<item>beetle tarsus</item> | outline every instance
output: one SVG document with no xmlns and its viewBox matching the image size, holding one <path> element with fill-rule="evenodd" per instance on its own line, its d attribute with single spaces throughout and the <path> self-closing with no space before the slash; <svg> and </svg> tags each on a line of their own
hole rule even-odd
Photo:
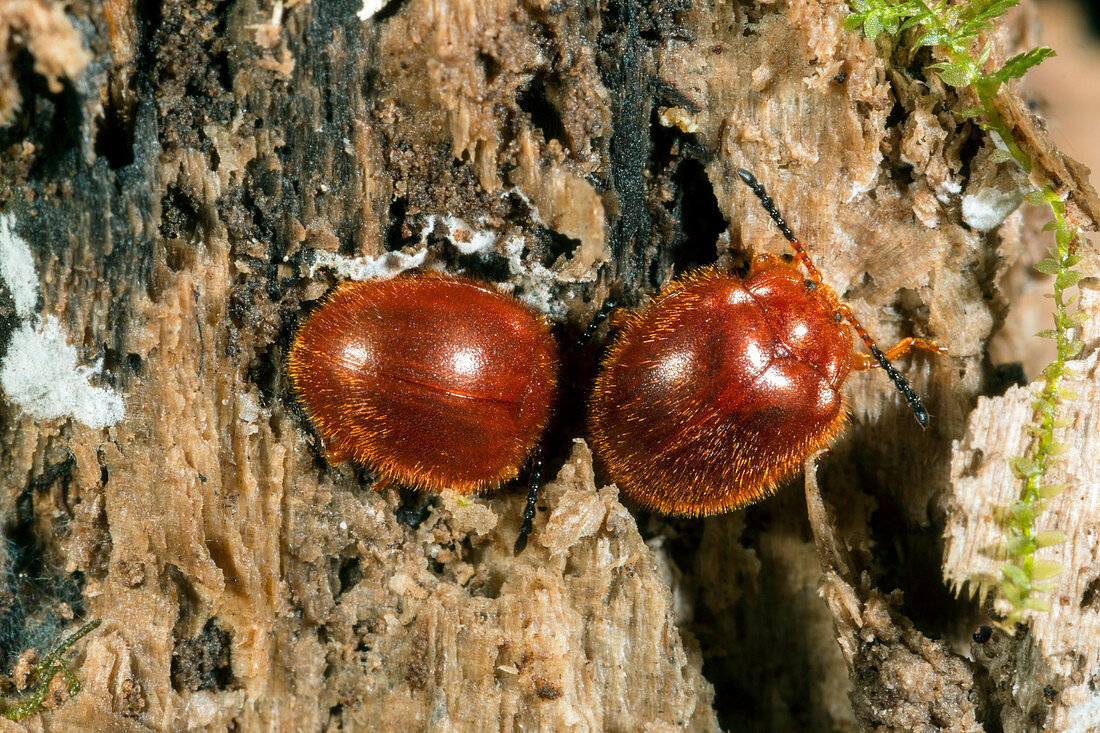
<svg viewBox="0 0 1100 733">
<path fill-rule="evenodd" d="M 587 325 L 579 340 L 578 345 L 583 347 L 590 341 L 600 327 L 618 306 L 617 300 L 612 296 L 608 296 L 603 302 L 600 307 L 593 316 Z"/>
<path fill-rule="evenodd" d="M 533 530 L 533 520 L 537 512 L 537 504 L 541 483 L 541 475 L 542 461 L 541 450 L 538 450 L 534 459 L 529 484 L 529 488 L 524 509 L 520 529 L 514 547 L 514 554 L 518 555 L 526 548 L 529 536 Z"/>
</svg>

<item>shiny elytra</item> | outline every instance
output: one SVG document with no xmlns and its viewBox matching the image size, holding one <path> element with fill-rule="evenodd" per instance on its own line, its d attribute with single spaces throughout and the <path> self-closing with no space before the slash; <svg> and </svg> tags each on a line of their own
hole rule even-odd
<svg viewBox="0 0 1100 733">
<path fill-rule="evenodd" d="M 796 267 L 772 256 L 758 257 L 745 280 L 710 269 L 699 270 L 671 284 L 639 313 L 628 314 L 597 375 L 589 413 L 589 432 L 596 455 L 621 490 L 646 508 L 666 514 L 701 516 L 737 509 L 767 496 L 799 470 L 806 457 L 833 440 L 846 419 L 846 404 L 841 388 L 854 364 L 849 327 L 836 319 L 837 305 L 830 288 L 814 286 Z"/>
<path fill-rule="evenodd" d="M 349 459 L 377 471 L 383 478 L 425 490 L 471 493 L 490 489 L 515 476 L 530 454 L 548 422 L 556 386 L 558 354 L 547 322 L 513 298 L 472 280 L 434 275 L 407 275 L 387 280 L 347 283 L 338 287 L 303 323 L 290 349 L 288 369 L 294 392 L 323 441 L 326 456 L 333 464 Z"/>
</svg>

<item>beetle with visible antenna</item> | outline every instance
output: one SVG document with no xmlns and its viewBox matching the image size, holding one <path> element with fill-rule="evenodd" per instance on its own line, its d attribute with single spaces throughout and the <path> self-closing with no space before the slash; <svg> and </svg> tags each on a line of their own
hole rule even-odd
<svg viewBox="0 0 1100 733">
<path fill-rule="evenodd" d="M 738 176 L 749 186 L 791 246 L 809 279 L 795 265 L 773 255 L 757 256 L 745 280 L 710 267 L 696 270 L 669 285 L 640 312 L 627 315 L 598 372 L 589 409 L 589 431 L 595 454 L 622 491 L 647 509 L 674 515 L 703 516 L 740 508 L 770 495 L 799 469 L 806 458 L 835 439 L 848 414 L 841 388 L 850 371 L 882 367 L 908 403 L 922 429 L 930 418 L 919 397 L 890 361 L 916 348 L 943 354 L 946 350 L 929 340 L 908 337 L 883 353 L 851 310 L 824 280 L 760 183 L 746 169 L 737 169 Z M 867 347 L 871 355 L 855 353 L 845 320 Z"/>
</svg>

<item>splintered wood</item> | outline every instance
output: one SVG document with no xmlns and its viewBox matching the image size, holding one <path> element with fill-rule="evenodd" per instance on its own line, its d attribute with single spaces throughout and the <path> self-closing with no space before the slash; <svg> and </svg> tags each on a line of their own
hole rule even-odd
<svg viewBox="0 0 1100 733">
<path fill-rule="evenodd" d="M 832 508 L 821 495 L 815 464 L 820 456 L 813 456 L 805 463 L 805 490 L 808 513 L 824 576 L 819 591 L 833 617 L 836 636 L 850 673 L 850 696 L 860 729 L 878 731 L 916 731 L 949 730 L 961 733 L 976 733 L 984 728 L 978 723 L 974 695 L 976 686 L 973 667 L 944 642 L 928 638 L 896 609 L 901 603 L 900 593 L 886 594 L 875 587 L 868 574 L 858 568 L 839 531 Z"/>
<path fill-rule="evenodd" d="M 364 730 L 433 729 L 462 731 L 543 726 L 550 730 L 718 730 L 710 701 L 714 692 L 699 672 L 699 655 L 682 641 L 673 618 L 671 596 L 648 547 L 641 540 L 632 517 L 618 502 L 615 488 L 596 489 L 588 447 L 579 440 L 557 478 L 544 488 L 550 516 L 540 516 L 531 545 L 518 563 L 505 569 L 503 555 L 459 582 L 451 582 L 411 565 L 392 574 L 386 584 L 395 595 L 394 615 L 379 620 L 378 645 L 365 639 L 366 678 L 357 664 L 337 664 L 337 675 L 360 692 L 343 703 L 345 719 Z M 376 592 L 359 586 L 339 600 L 330 621 L 341 634 L 359 624 L 358 615 L 370 612 Z M 456 514 L 450 523 L 451 537 L 435 536 L 436 541 L 456 540 L 466 531 L 491 530 L 479 513 Z M 406 627 L 397 646 L 380 636 L 387 625 L 392 633 Z M 508 546 L 481 546 L 483 561 Z M 463 565 L 461 557 L 436 557 L 453 567 Z"/>
<path fill-rule="evenodd" d="M 1066 571 L 1053 579 L 1054 590 L 1040 595 L 1052 606 L 1050 612 L 1028 614 L 1028 632 L 994 647 L 994 655 L 1017 656 L 1012 665 L 1001 664 L 997 680 L 1008 705 L 1022 711 L 1043 709 L 1043 731 L 1085 730 L 1081 718 L 1091 720 L 1090 730 L 1100 725 L 1100 697 L 1091 689 L 1100 671 L 1100 367 L 1100 351 L 1095 350 L 1100 329 L 1100 293 L 1084 289 L 1081 306 L 1092 315 L 1082 335 L 1085 357 L 1069 363 L 1069 375 L 1061 383 L 1076 396 L 1062 398 L 1057 415 L 1068 423 L 1056 432 L 1056 440 L 1069 445 L 1066 453 L 1053 459 L 1043 485 L 1067 483 L 1069 488 L 1050 500 L 1037 521 L 1038 530 L 1059 529 L 1069 536 L 1064 544 L 1038 550 L 1038 557 L 1060 563 Z M 996 596 L 1001 566 L 1008 560 L 997 548 L 1006 538 L 1002 517 L 1010 503 L 1019 497 L 1023 483 L 1011 472 L 1012 458 L 1027 455 L 1032 438 L 1028 428 L 1035 422 L 1032 402 L 1041 382 L 1009 389 L 1003 396 L 982 399 L 970 417 L 966 436 L 956 444 L 952 462 L 952 493 L 948 500 L 944 576 L 961 593 Z M 1005 721 L 1028 725 L 1025 714 L 1014 716 L 1006 709 Z M 1010 610 L 1005 599 L 998 599 L 993 606 L 1001 615 Z M 1051 701 L 1050 689 L 1059 694 Z"/>
</svg>

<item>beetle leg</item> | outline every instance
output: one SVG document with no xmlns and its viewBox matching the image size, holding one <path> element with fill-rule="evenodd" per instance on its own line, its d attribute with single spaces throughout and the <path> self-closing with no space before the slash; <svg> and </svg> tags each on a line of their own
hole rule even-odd
<svg viewBox="0 0 1100 733">
<path fill-rule="evenodd" d="M 542 456 L 541 448 L 537 448 L 533 462 L 529 484 L 529 490 L 527 496 L 521 526 L 514 547 L 514 554 L 519 555 L 527 545 L 528 538 L 533 529 L 533 520 L 537 511 L 537 503 L 541 482 Z"/>
<path fill-rule="evenodd" d="M 906 337 L 883 353 L 887 360 L 893 361 L 907 354 L 914 349 L 918 349 L 934 353 L 947 354 L 947 348 L 939 345 L 934 341 L 922 338 Z M 874 357 L 868 354 L 856 353 L 853 356 L 852 370 L 862 371 L 880 367 L 880 362 Z"/>
<path fill-rule="evenodd" d="M 618 306 L 617 300 L 612 296 L 608 295 L 603 302 L 600 307 L 591 318 L 584 331 L 577 341 L 577 346 L 582 347 L 587 345 L 603 323 L 609 319 Z"/>
<path fill-rule="evenodd" d="M 386 479 L 382 479 L 375 486 L 379 491 L 389 488 L 396 488 L 399 493 L 401 504 L 395 511 L 395 515 L 398 522 L 415 530 L 427 519 L 431 508 L 432 496 L 422 496 L 419 492 Z"/>
</svg>

